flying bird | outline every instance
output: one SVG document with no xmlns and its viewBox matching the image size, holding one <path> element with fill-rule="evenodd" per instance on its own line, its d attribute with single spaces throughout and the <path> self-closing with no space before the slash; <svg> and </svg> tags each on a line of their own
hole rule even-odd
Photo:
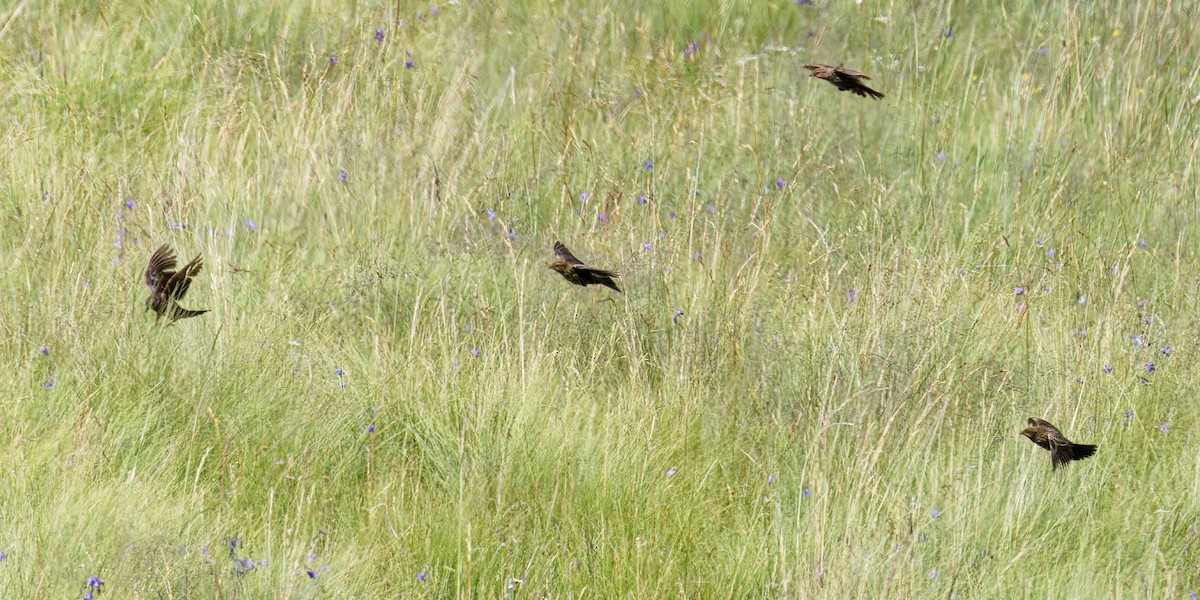
<svg viewBox="0 0 1200 600">
<path fill-rule="evenodd" d="M 194 317 L 208 312 L 208 310 L 189 310 L 178 305 L 177 301 L 182 299 L 186 294 L 194 277 L 202 268 L 202 258 L 198 256 L 176 272 L 176 254 L 165 243 L 155 251 L 150 260 L 145 276 L 146 284 L 149 289 L 150 294 L 145 303 L 147 310 L 153 310 L 156 314 L 156 321 L 165 316 L 172 322 L 182 318 Z"/>
<path fill-rule="evenodd" d="M 803 67 L 811 71 L 810 77 L 815 77 L 829 82 L 842 91 L 849 91 L 860 96 L 878 99 L 885 98 L 884 94 L 873 89 L 864 84 L 861 80 L 870 79 L 870 77 L 861 72 L 841 66 L 834 67 L 822 64 L 807 64 Z"/>
<path fill-rule="evenodd" d="M 612 278 L 620 276 L 613 271 L 589 267 L 577 258 L 560 242 L 556 241 L 553 247 L 558 260 L 548 264 L 549 268 L 558 272 L 570 283 L 581 286 L 594 285 L 603 285 L 617 292 L 622 292 Z"/>
<path fill-rule="evenodd" d="M 1071 443 L 1055 426 L 1044 420 L 1032 417 L 1027 420 L 1030 426 L 1021 432 L 1021 434 L 1040 447 L 1051 452 L 1052 464 L 1052 470 L 1073 460 L 1080 460 L 1092 456 L 1098 447 L 1094 445 Z"/>
</svg>

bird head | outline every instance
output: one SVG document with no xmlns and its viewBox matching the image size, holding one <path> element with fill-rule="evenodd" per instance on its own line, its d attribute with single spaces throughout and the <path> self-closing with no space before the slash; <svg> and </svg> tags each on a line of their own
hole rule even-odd
<svg viewBox="0 0 1200 600">
<path fill-rule="evenodd" d="M 567 264 L 562 261 L 558 261 L 554 262 L 549 262 L 545 263 L 548 268 L 556 271 L 560 273 L 564 273 L 567 268 Z"/>
<path fill-rule="evenodd" d="M 1034 428 L 1030 427 L 1022 431 L 1021 435 L 1031 440 L 1034 438 L 1036 431 Z"/>
</svg>

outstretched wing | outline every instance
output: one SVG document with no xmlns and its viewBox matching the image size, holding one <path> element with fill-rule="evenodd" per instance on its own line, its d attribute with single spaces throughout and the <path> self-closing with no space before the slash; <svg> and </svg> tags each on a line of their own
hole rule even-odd
<svg viewBox="0 0 1200 600">
<path fill-rule="evenodd" d="M 828 69 L 833 68 L 828 65 L 820 64 L 806 64 L 802 66 L 810 71 L 814 71 L 818 69 Z"/>
<path fill-rule="evenodd" d="M 863 73 L 853 69 L 848 68 L 841 66 L 835 67 L 835 71 L 841 75 L 850 77 L 854 78 L 867 79 L 871 79 L 870 77 Z"/>
<path fill-rule="evenodd" d="M 555 254 L 563 261 L 572 265 L 584 265 L 584 263 L 578 259 L 560 242 L 556 241 L 553 247 Z"/>
<path fill-rule="evenodd" d="M 161 285 L 175 274 L 174 270 L 176 266 L 176 254 L 165 244 L 156 249 L 149 262 L 145 277 L 146 285 L 155 290 L 157 290 Z"/>
<path fill-rule="evenodd" d="M 164 288 L 168 296 L 176 300 L 183 298 L 189 289 L 192 278 L 202 270 L 202 257 L 198 256 L 173 275 L 165 283 Z"/>
</svg>

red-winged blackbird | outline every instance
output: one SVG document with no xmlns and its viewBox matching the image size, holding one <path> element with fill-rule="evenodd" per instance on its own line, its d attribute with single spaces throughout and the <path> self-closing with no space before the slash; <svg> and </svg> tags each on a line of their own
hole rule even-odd
<svg viewBox="0 0 1200 600">
<path fill-rule="evenodd" d="M 881 99 L 885 97 L 883 93 L 877 91 L 863 84 L 861 80 L 871 78 L 858 71 L 840 66 L 834 67 L 822 64 L 807 64 L 803 67 L 812 71 L 810 76 L 825 80 L 836 86 L 841 91 L 849 91 L 860 96 Z"/>
<path fill-rule="evenodd" d="M 1030 426 L 1020 433 L 1037 445 L 1051 452 L 1052 468 L 1055 469 L 1073 460 L 1080 460 L 1092 456 L 1095 452 L 1098 446 L 1085 444 L 1075 444 L 1066 439 L 1056 427 L 1044 420 L 1032 417 L 1027 420 Z"/>
<path fill-rule="evenodd" d="M 548 264 L 548 267 L 558 272 L 570 283 L 581 286 L 594 285 L 604 285 L 616 291 L 621 292 L 612 278 L 620 276 L 613 271 L 589 267 L 585 266 L 583 262 L 578 259 L 560 242 L 556 241 L 553 248 L 558 260 Z"/>
<path fill-rule="evenodd" d="M 165 315 L 172 322 L 179 319 L 193 317 L 206 313 L 208 310 L 190 310 L 180 307 L 176 302 L 185 296 L 190 286 L 192 278 L 202 269 L 202 258 L 198 256 L 178 271 L 174 270 L 176 266 L 176 255 L 165 243 L 155 251 L 150 260 L 145 276 L 146 284 L 151 292 L 145 303 L 147 310 L 153 310 L 156 314 L 156 321 Z"/>
</svg>

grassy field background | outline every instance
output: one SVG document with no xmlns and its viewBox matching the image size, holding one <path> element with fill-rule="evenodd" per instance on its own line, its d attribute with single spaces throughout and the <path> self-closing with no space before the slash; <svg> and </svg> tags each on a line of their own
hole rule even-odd
<svg viewBox="0 0 1200 600">
<path fill-rule="evenodd" d="M 0 9 L 0 245 L 3 249 L 0 407 L 0 598 L 547 598 L 1185 598 L 1200 587 L 1198 363 L 1200 18 L 1187 2 L 752 2 L 655 7 L 639 2 L 298 2 L 10 2 Z M 206 262 L 184 305 L 213 312 L 163 328 L 143 308 L 145 262 L 161 242 Z M 1099 444 L 1097 456 L 1052 473 L 1048 454 L 1018 436 L 1027 416 L 1046 417 L 1076 441 Z M 571 286 L 544 266 L 557 239 L 590 262 L 619 270 L 624 294 Z M 866 72 L 888 99 L 873 103 L 807 77 L 803 62 L 843 63 Z"/>
</svg>

